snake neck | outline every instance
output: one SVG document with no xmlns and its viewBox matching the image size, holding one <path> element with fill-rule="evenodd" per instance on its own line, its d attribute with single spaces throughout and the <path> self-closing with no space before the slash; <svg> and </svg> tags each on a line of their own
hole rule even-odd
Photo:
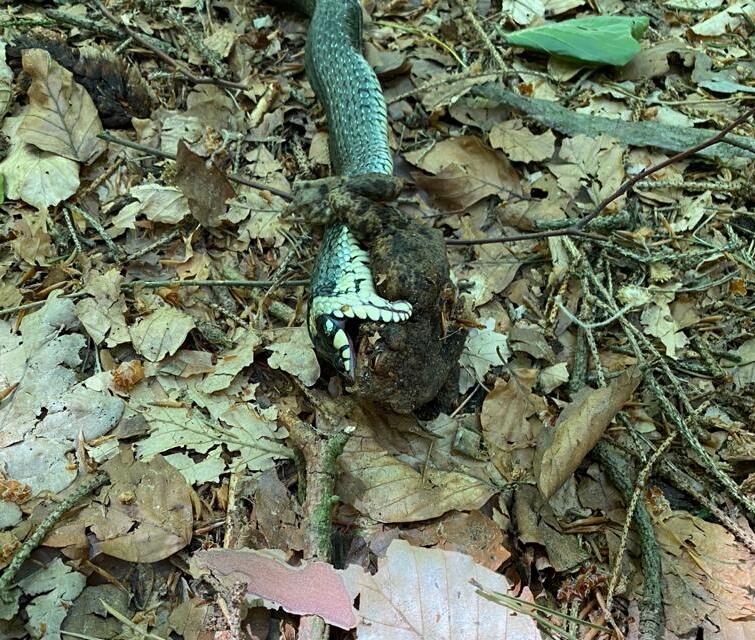
<svg viewBox="0 0 755 640">
<path fill-rule="evenodd" d="M 331 162 L 335 174 L 354 176 L 370 173 L 393 174 L 392 154 L 388 142 L 387 112 L 381 86 L 373 70 L 362 55 L 362 9 L 359 0 L 317 0 L 311 19 L 305 50 L 306 71 L 318 99 L 325 109 L 330 133 L 329 139 Z"/>
</svg>

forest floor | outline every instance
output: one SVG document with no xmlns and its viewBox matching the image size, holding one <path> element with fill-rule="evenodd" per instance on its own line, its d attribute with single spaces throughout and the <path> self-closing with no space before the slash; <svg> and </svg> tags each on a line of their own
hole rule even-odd
<svg viewBox="0 0 755 640">
<path fill-rule="evenodd" d="M 755 638 L 755 401 L 755 217 L 755 126 L 748 108 L 755 93 L 755 4 L 748 0 L 607 1 L 601 13 L 648 18 L 640 50 L 625 66 L 587 65 L 512 47 L 505 36 L 526 27 L 597 14 L 580 0 L 372 3 L 366 6 L 365 53 L 384 85 L 396 173 L 407 183 L 398 206 L 444 233 L 454 280 L 474 317 L 461 361 L 457 400 L 442 412 L 398 415 L 355 399 L 342 379 L 319 365 L 306 329 L 306 287 L 319 239 L 288 206 L 294 181 L 328 176 L 327 125 L 303 71 L 307 18 L 266 5 L 225 0 L 209 3 L 96 0 L 90 3 L 18 2 L 1 17 L 7 45 L 0 71 L 3 200 L 0 209 L 0 613 L 1 638 L 542 638 Z"/>
</svg>

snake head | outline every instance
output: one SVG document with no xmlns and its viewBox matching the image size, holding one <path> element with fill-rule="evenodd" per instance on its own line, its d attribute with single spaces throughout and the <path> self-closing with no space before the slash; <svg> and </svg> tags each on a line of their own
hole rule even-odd
<svg viewBox="0 0 755 640">
<path fill-rule="evenodd" d="M 328 314 L 310 315 L 308 323 L 309 334 L 315 348 L 322 357 L 326 359 L 342 375 L 353 380 L 356 362 L 356 351 L 352 340 L 346 331 L 346 318 L 337 318 Z"/>
</svg>

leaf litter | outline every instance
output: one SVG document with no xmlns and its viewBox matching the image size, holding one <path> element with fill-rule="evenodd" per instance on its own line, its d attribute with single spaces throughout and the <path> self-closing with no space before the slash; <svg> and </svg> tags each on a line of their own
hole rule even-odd
<svg viewBox="0 0 755 640">
<path fill-rule="evenodd" d="M 460 365 L 461 400 L 421 420 L 354 404 L 338 379 L 324 380 L 303 326 L 304 289 L 288 280 L 306 280 L 317 246 L 300 220 L 283 215 L 293 180 L 320 175 L 328 161 L 323 121 L 301 72 L 304 21 L 268 7 L 227 7 L 208 20 L 189 7 L 160 8 L 119 7 L 132 30 L 182 47 L 180 66 L 244 85 L 200 84 L 186 78 L 147 49 L 128 46 L 106 68 L 123 70 L 139 100 L 113 100 L 125 114 L 106 112 L 100 95 L 38 47 L 0 63 L 6 151 L 0 166 L 4 187 L 0 242 L 0 433 L 0 564 L 5 566 L 51 510 L 50 494 L 66 495 L 89 469 L 108 468 L 111 483 L 56 525 L 0 605 L 0 635 L 60 638 L 61 629 L 109 638 L 124 624 L 141 633 L 202 637 L 214 596 L 193 588 L 178 594 L 176 577 L 199 579 L 194 563 L 201 558 L 223 574 L 224 599 L 242 611 L 233 583 L 257 580 L 253 633 L 262 638 L 276 622 L 275 608 L 305 617 L 317 613 L 362 637 L 492 637 L 537 637 L 530 589 L 565 631 L 570 623 L 555 612 L 569 606 L 612 638 L 609 622 L 634 633 L 643 586 L 637 529 L 622 543 L 626 503 L 590 452 L 596 442 L 611 441 L 640 469 L 671 432 L 679 433 L 636 494 L 652 518 L 660 553 L 667 633 L 682 637 L 701 632 L 746 637 L 755 617 L 748 595 L 753 583 L 749 468 L 755 451 L 748 391 L 754 380 L 751 314 L 752 158 L 752 123 L 738 127 L 739 142 L 714 163 L 692 156 L 662 168 L 613 201 L 588 231 L 602 239 L 529 237 L 505 243 L 448 247 L 454 275 L 477 318 Z M 555 229 L 587 215 L 627 179 L 700 141 L 687 135 L 701 128 L 717 131 L 743 113 L 741 98 L 751 93 L 751 2 L 670 3 L 653 15 L 639 53 L 622 69 L 585 69 L 505 45 L 517 26 L 570 29 L 565 17 L 597 18 L 578 1 L 478 4 L 476 20 L 455 4 L 377 6 L 367 30 L 387 95 L 398 170 L 410 183 L 402 204 L 456 240 L 475 241 Z M 303 463 L 313 452 L 297 442 L 285 416 L 293 414 L 322 433 L 343 432 L 350 436 L 338 458 L 333 515 L 343 547 L 335 568 L 313 561 L 310 525 L 318 511 L 303 500 Z M 503 58 L 507 85 L 528 101 L 507 107 L 505 92 L 486 92 L 500 73 L 493 51 Z M 95 42 L 87 27 L 68 28 L 57 16 L 57 34 L 79 46 Z M 490 594 L 524 594 L 523 613 L 513 615 Z M 101 26 L 116 27 L 90 5 L 72 8 Z M 536 100 L 560 101 L 574 116 L 564 121 Z M 227 286 L 174 286 L 177 280 L 223 280 Z M 131 583 L 142 607 L 108 586 Z M 728 474 L 746 495 L 724 487 L 716 473 Z M 127 123 L 100 138 L 104 119 Z M 121 39 L 97 40 L 100 52 L 112 52 Z M 326 577 L 342 597 L 312 587 Z M 38 7 L 21 4 L 21 15 L 39 21 Z M 80 68 L 98 69 L 92 57 L 76 56 Z M 610 596 L 612 620 L 601 606 Z M 233 175 L 262 187 L 233 183 Z"/>
</svg>

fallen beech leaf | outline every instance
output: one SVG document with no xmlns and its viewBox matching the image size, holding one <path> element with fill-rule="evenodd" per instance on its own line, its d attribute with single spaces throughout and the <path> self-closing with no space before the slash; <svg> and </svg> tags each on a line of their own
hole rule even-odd
<svg viewBox="0 0 755 640">
<path fill-rule="evenodd" d="M 130 328 L 130 333 L 135 351 L 151 362 L 155 362 L 163 358 L 168 354 L 172 355 L 180 348 L 189 332 L 194 326 L 194 321 L 187 313 L 166 305 L 156 310 L 139 320 L 136 325 Z"/>
<path fill-rule="evenodd" d="M 475 564 L 470 556 L 455 552 L 414 547 L 401 540 L 395 540 L 390 546 L 375 575 L 364 574 L 360 581 L 360 613 L 363 620 L 357 630 L 359 640 L 384 640 L 389 637 L 404 640 L 418 640 L 430 638 L 434 640 L 456 639 L 462 637 L 466 640 L 502 639 L 533 640 L 542 638 L 533 619 L 520 613 L 516 613 L 479 595 L 471 581 L 475 580 L 486 592 L 508 593 L 510 587 L 505 577 Z"/>
<path fill-rule="evenodd" d="M 362 417 L 339 459 L 340 474 L 338 478 L 337 493 L 343 501 L 380 522 L 414 522 L 436 517 L 453 510 L 465 511 L 480 508 L 496 490 L 491 484 L 462 471 L 445 470 L 453 465 L 452 459 L 436 460 L 443 468 L 428 464 L 426 471 L 418 470 L 422 463 L 415 459 L 413 464 L 405 460 L 399 460 L 386 449 L 386 443 L 381 441 L 381 436 L 374 430 L 377 425 L 368 426 Z"/>
<path fill-rule="evenodd" d="M 551 159 L 555 151 L 555 135 L 549 129 L 541 134 L 534 134 L 519 120 L 500 122 L 494 126 L 489 135 L 491 146 L 496 149 L 501 149 L 510 160 L 520 162 L 531 162 L 547 160 Z"/>
<path fill-rule="evenodd" d="M 614 380 L 606 388 L 594 389 L 585 387 L 576 394 L 573 401 L 564 408 L 556 423 L 555 428 L 541 430 L 541 439 L 538 445 L 538 453 L 542 456 L 537 470 L 539 491 L 547 498 L 551 497 L 566 481 L 602 436 L 609 423 L 629 399 L 639 383 L 641 376 L 638 370 L 630 369 Z"/>
<path fill-rule="evenodd" d="M 278 329 L 265 333 L 269 340 L 266 349 L 272 352 L 268 359 L 268 365 L 273 368 L 282 370 L 296 376 L 305 386 L 310 387 L 315 384 L 320 375 L 320 368 L 306 326 Z"/>
<path fill-rule="evenodd" d="M 93 522 L 91 529 L 98 539 L 97 546 L 100 551 L 117 558 L 132 562 L 150 563 L 166 558 L 187 545 L 192 537 L 193 513 L 189 486 L 179 472 L 158 455 L 147 462 L 134 461 L 130 448 L 124 447 L 119 455 L 106 463 L 102 468 L 110 474 L 111 484 L 103 493 L 101 500 L 106 507 L 101 520 Z"/>
<path fill-rule="evenodd" d="M 504 155 L 490 148 L 475 136 L 464 136 L 441 141 L 430 148 L 406 154 L 406 159 L 425 171 L 434 175 L 428 176 L 418 172 L 413 172 L 413 177 L 418 185 L 423 188 L 439 207 L 449 211 L 459 211 L 464 210 L 490 195 L 498 195 L 507 200 L 506 193 L 521 193 L 518 175 Z"/>
<path fill-rule="evenodd" d="M 6 118 L 3 127 L 3 132 L 11 141 L 11 149 L 7 156 L 0 164 L 0 175 L 4 176 L 6 197 L 12 200 L 21 200 L 41 211 L 58 204 L 75 193 L 79 186 L 79 168 L 77 162 L 39 149 L 24 142 L 17 133 L 20 127 L 21 117 Z"/>
<path fill-rule="evenodd" d="M 219 226 L 218 221 L 226 209 L 226 201 L 234 197 L 235 193 L 228 180 L 222 172 L 213 164 L 209 164 L 201 157 L 189 149 L 181 139 L 178 143 L 176 160 L 177 170 L 175 182 L 185 197 L 192 215 L 203 226 L 212 228 Z"/>
<path fill-rule="evenodd" d="M 53 60 L 48 52 L 41 49 L 24 50 L 22 59 L 23 69 L 33 80 L 28 92 L 29 108 L 17 132 L 23 141 L 40 149 L 73 160 L 89 164 L 105 150 L 105 143 L 97 137 L 103 130 L 95 105 L 86 90 L 74 81 L 71 73 Z"/>
</svg>

